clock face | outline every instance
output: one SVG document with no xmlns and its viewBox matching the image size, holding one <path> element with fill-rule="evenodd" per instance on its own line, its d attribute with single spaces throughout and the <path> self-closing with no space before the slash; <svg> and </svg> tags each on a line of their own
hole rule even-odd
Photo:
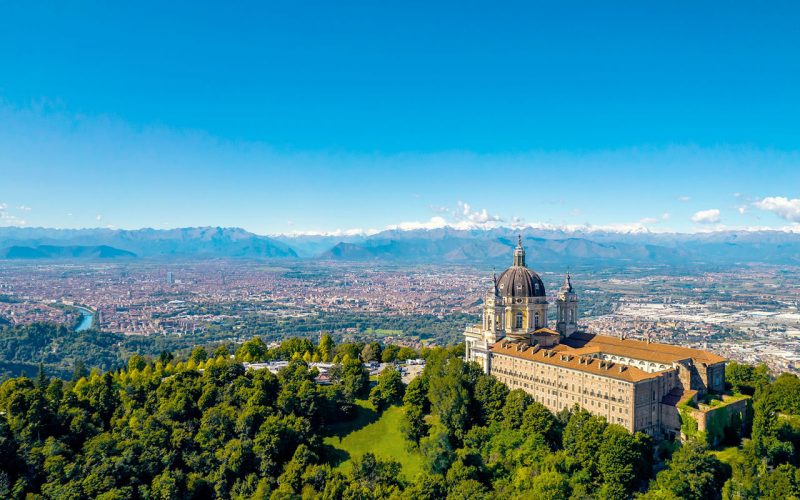
<svg viewBox="0 0 800 500">
<path fill-rule="evenodd" d="M 517 298 L 516 301 L 518 303 L 522 303 L 522 299 L 521 298 Z"/>
</svg>

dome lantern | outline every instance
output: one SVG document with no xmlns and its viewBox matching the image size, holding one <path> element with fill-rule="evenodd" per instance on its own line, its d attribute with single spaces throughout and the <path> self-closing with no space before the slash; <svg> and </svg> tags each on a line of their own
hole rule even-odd
<svg viewBox="0 0 800 500">
<path fill-rule="evenodd" d="M 525 251 L 521 241 L 521 235 L 518 235 L 518 243 L 514 251 L 513 266 L 518 267 L 525 267 Z"/>
<path fill-rule="evenodd" d="M 513 265 L 504 271 L 496 280 L 496 286 L 500 295 L 506 297 L 523 298 L 546 297 L 544 284 L 539 275 L 525 266 L 525 251 L 522 245 L 520 236 L 518 240 L 518 244 L 514 251 L 514 256 Z"/>
</svg>

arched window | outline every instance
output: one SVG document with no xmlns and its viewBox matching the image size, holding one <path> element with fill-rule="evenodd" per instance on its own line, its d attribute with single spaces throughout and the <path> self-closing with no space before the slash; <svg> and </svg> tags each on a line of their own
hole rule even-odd
<svg viewBox="0 0 800 500">
<path fill-rule="evenodd" d="M 522 313 L 518 312 L 516 315 L 516 328 L 522 328 L 523 326 L 523 317 Z"/>
<path fill-rule="evenodd" d="M 539 314 L 537 311 L 534 316 L 534 329 L 538 329 L 539 327 Z"/>
</svg>

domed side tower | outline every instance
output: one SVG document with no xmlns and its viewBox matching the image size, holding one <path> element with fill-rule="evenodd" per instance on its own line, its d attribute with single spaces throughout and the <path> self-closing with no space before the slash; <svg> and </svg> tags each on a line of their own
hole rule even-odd
<svg viewBox="0 0 800 500">
<path fill-rule="evenodd" d="M 498 279 L 495 273 L 493 276 L 493 286 L 487 293 L 484 298 L 482 331 L 483 329 L 485 341 L 493 343 L 501 339 L 505 336 L 504 331 L 504 309 L 502 299 L 499 293 L 498 284 Z"/>
<path fill-rule="evenodd" d="M 556 331 L 563 337 L 568 337 L 577 331 L 577 315 L 578 297 L 573 288 L 571 282 L 571 277 L 568 272 L 565 277 L 564 283 L 559 291 L 556 302 L 557 306 L 557 316 Z"/>
<path fill-rule="evenodd" d="M 525 260 L 525 251 L 520 238 L 514 252 L 513 265 L 501 274 L 497 281 L 497 291 L 502 302 L 503 308 L 502 322 L 506 336 L 518 340 L 530 340 L 532 332 L 547 326 L 547 303 L 545 287 L 539 275 L 526 267 Z"/>
</svg>

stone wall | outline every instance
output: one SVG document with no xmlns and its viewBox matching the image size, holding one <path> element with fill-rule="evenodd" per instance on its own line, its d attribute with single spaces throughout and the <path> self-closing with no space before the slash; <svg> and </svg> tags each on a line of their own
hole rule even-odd
<svg viewBox="0 0 800 500">
<path fill-rule="evenodd" d="M 718 406 L 711 406 L 700 403 L 698 408 L 693 408 L 686 406 L 680 408 L 682 418 L 692 418 L 696 424 L 682 427 L 682 438 L 687 439 L 693 436 L 687 435 L 686 428 L 697 432 L 699 437 L 704 438 L 709 445 L 715 446 L 721 443 L 726 437 L 731 435 L 740 436 L 747 418 L 747 409 L 751 400 L 749 396 L 722 396 L 723 400 Z"/>
</svg>

